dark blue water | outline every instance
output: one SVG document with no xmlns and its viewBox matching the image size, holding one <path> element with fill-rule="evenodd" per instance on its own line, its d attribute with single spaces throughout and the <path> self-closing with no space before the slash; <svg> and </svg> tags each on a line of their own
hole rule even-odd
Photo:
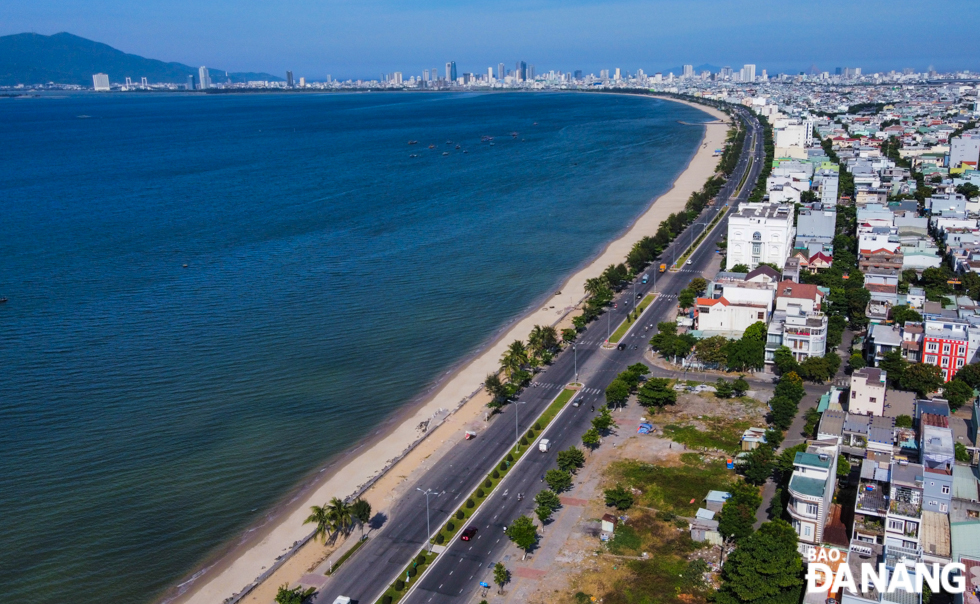
<svg viewBox="0 0 980 604">
<path fill-rule="evenodd" d="M 0 295 L 9 297 L 0 314 L 0 601 L 140 604 L 151 600 L 250 524 L 329 459 L 421 392 L 505 324 L 548 295 L 575 268 L 598 251 L 669 185 L 693 154 L 703 129 L 677 123 L 709 120 L 698 110 L 650 99 L 584 94 L 364 94 L 360 95 L 90 96 L 0 101 Z M 483 135 L 496 136 L 494 147 L 480 141 Z"/>
</svg>

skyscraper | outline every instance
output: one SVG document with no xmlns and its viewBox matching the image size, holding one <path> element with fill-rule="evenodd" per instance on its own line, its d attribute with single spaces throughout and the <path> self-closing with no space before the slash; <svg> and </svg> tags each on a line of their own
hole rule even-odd
<svg viewBox="0 0 980 604">
<path fill-rule="evenodd" d="M 533 64 L 527 66 L 526 77 L 527 80 L 532 81 L 535 79 L 536 74 L 535 69 Z"/>
<path fill-rule="evenodd" d="M 753 64 L 745 64 L 741 71 L 741 75 L 740 80 L 744 82 L 754 82 L 756 77 L 756 66 Z"/>
<path fill-rule="evenodd" d="M 430 72 L 428 69 L 424 69 L 423 72 L 423 81 L 427 82 L 430 81 Z"/>
<path fill-rule="evenodd" d="M 527 64 L 523 61 L 519 61 L 516 65 L 515 76 L 517 80 L 522 82 L 527 80 Z"/>
<path fill-rule="evenodd" d="M 204 90 L 208 90 L 211 86 L 211 82 L 208 68 L 205 66 L 201 66 L 199 69 L 199 89 Z"/>
<path fill-rule="evenodd" d="M 187 90 L 194 90 L 195 88 L 195 76 L 192 74 L 187 76 L 187 85 L 186 83 Z"/>
<path fill-rule="evenodd" d="M 494 71 L 492 67 L 488 67 L 487 78 L 488 83 L 494 80 Z"/>
<path fill-rule="evenodd" d="M 581 70 L 575 70 L 574 72 L 574 76 L 573 76 L 575 80 L 581 80 L 583 77 L 583 71 Z"/>
<path fill-rule="evenodd" d="M 618 81 L 622 79 L 621 74 L 621 68 L 616 68 L 615 71 L 615 75 L 614 79 Z"/>
<path fill-rule="evenodd" d="M 109 91 L 110 87 L 109 78 L 107 74 L 102 73 L 98 73 L 93 75 L 93 83 L 95 91 Z"/>
<path fill-rule="evenodd" d="M 503 81 L 506 75 L 506 69 L 504 63 L 498 63 L 497 70 L 497 79 Z"/>
<path fill-rule="evenodd" d="M 288 88 L 293 88 L 294 86 L 293 73 L 292 71 L 287 71 L 286 74 L 286 84 Z"/>
<path fill-rule="evenodd" d="M 685 79 L 689 79 L 693 77 L 694 73 L 693 65 L 683 65 L 683 76 Z"/>
<path fill-rule="evenodd" d="M 446 80 L 450 82 L 455 82 L 457 79 L 457 72 L 456 63 L 453 61 L 446 63 Z"/>
</svg>

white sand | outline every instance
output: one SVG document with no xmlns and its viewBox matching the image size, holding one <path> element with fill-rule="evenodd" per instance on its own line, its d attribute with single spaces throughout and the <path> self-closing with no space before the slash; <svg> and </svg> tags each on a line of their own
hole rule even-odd
<svg viewBox="0 0 980 604">
<path fill-rule="evenodd" d="M 608 245 L 602 253 L 560 287 L 561 295 L 553 298 L 554 309 L 542 308 L 528 314 L 449 379 L 411 416 L 389 431 L 386 437 L 360 452 L 304 496 L 277 519 L 272 527 L 255 533 L 261 537 L 245 543 L 212 567 L 175 601 L 190 604 L 219 604 L 253 581 L 295 542 L 304 538 L 311 532 L 311 526 L 302 524 L 312 505 L 322 505 L 334 496 L 344 498 L 381 471 L 419 437 L 417 426 L 441 409 L 456 409 L 462 399 L 471 396 L 488 374 L 499 370 L 499 360 L 508 344 L 516 339 L 526 339 L 534 325 L 552 325 L 566 315 L 569 307 L 583 301 L 585 280 L 600 275 L 607 265 L 621 263 L 637 240 L 655 233 L 661 221 L 670 214 L 682 210 L 690 194 L 699 189 L 715 172 L 719 160 L 711 153 L 724 145 L 728 127 L 727 116 L 719 111 L 699 105 L 691 105 L 717 118 L 719 122 L 708 124 L 701 145 L 696 154 L 670 190 L 654 201 L 625 234 Z M 448 440 L 461 438 L 462 429 L 480 424 L 488 397 L 482 393 L 469 401 L 427 437 L 419 446 L 387 472 L 364 496 L 376 511 L 385 511 L 402 483 L 412 474 L 438 457 L 440 446 Z M 272 602 L 276 588 L 284 583 L 294 584 L 328 555 L 332 549 L 311 541 L 243 601 L 265 604 Z"/>
</svg>

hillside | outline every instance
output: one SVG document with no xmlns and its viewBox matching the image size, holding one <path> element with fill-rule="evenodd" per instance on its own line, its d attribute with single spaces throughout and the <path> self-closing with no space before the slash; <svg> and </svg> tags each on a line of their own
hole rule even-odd
<svg viewBox="0 0 980 604">
<path fill-rule="evenodd" d="M 123 82 L 127 76 L 138 82 L 143 76 L 151 83 L 186 83 L 188 75 L 197 75 L 197 68 L 174 62 L 169 63 L 125 53 L 107 45 L 67 33 L 60 33 L 49 36 L 27 33 L 0 37 L 0 85 L 59 83 L 92 86 L 92 75 L 96 73 L 108 73 L 111 83 Z M 233 82 L 252 80 L 266 80 L 277 81 L 283 79 L 268 74 L 250 73 L 228 73 Z M 214 81 L 223 81 L 223 70 L 209 66 Z"/>
</svg>

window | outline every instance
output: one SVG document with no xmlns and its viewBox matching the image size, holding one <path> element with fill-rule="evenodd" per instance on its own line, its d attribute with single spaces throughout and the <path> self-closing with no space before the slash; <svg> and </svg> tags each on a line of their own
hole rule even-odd
<svg viewBox="0 0 980 604">
<path fill-rule="evenodd" d="M 941 490 L 943 494 L 949 494 L 950 492 L 950 486 L 948 485 L 943 485 Z"/>
<path fill-rule="evenodd" d="M 811 536 L 811 526 L 807 524 L 804 528 L 804 536 L 808 537 Z"/>
<path fill-rule="evenodd" d="M 808 503 L 807 505 L 806 503 L 806 512 L 807 514 L 812 516 L 816 516 L 818 512 L 818 507 L 817 505 Z"/>
<path fill-rule="evenodd" d="M 949 354 L 950 352 L 950 344 L 946 343 L 947 344 L 943 344 L 942 351 L 943 354 Z"/>
<path fill-rule="evenodd" d="M 959 345 L 957 350 L 958 350 L 957 354 L 960 356 L 966 355 L 965 354 L 965 348 L 963 345 Z"/>
<path fill-rule="evenodd" d="M 758 312 L 757 315 L 757 319 L 760 320 L 764 320 L 764 312 Z"/>
<path fill-rule="evenodd" d="M 926 363 L 935 365 L 937 362 L 937 356 L 935 355 L 926 355 L 925 360 Z"/>
<path fill-rule="evenodd" d="M 900 520 L 888 520 L 888 529 L 896 531 L 904 531 L 904 521 Z"/>
<path fill-rule="evenodd" d="M 964 365 L 965 364 L 965 360 L 961 358 L 957 360 L 956 365 L 957 368 L 962 368 Z"/>
<path fill-rule="evenodd" d="M 872 403 L 876 403 L 876 397 L 869 397 L 869 401 Z"/>
<path fill-rule="evenodd" d="M 851 398 L 854 399 L 857 397 L 857 393 L 855 390 L 851 390 Z"/>
<path fill-rule="evenodd" d="M 932 352 L 937 352 L 938 350 L 938 343 L 933 342 L 929 342 L 926 347 L 927 351 Z"/>
<path fill-rule="evenodd" d="M 752 254 L 755 255 L 761 255 L 761 249 L 762 247 L 760 243 L 753 243 L 752 246 Z"/>
<path fill-rule="evenodd" d="M 946 513 L 948 510 L 948 505 L 944 503 L 942 504 L 940 504 L 939 508 L 941 513 Z"/>
<path fill-rule="evenodd" d="M 761 241 L 762 237 L 760 232 L 757 231 L 753 233 L 752 240 L 755 241 Z"/>
<path fill-rule="evenodd" d="M 947 357 L 942 357 L 941 362 L 941 366 L 944 367 L 948 367 L 949 365 L 949 358 Z"/>
</svg>

